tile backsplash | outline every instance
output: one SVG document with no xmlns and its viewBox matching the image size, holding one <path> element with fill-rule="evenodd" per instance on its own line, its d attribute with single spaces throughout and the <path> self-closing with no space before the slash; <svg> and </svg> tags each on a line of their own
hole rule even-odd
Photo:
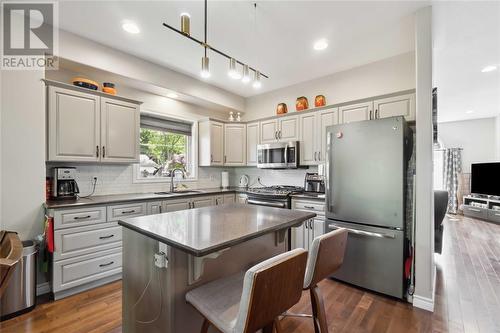
<svg viewBox="0 0 500 333">
<path fill-rule="evenodd" d="M 134 182 L 134 165 L 99 165 L 62 163 L 47 163 L 47 176 L 50 176 L 50 172 L 53 167 L 60 166 L 73 166 L 77 168 L 77 182 L 79 186 L 81 196 L 89 195 L 92 191 L 93 177 L 97 177 L 98 180 L 94 195 L 103 195 L 133 193 L 143 193 L 169 190 L 169 179 L 161 183 L 140 183 Z M 237 186 L 241 175 L 245 174 L 249 176 L 250 181 L 250 185 L 257 185 L 257 180 L 260 176 L 262 184 L 269 185 L 290 185 L 303 186 L 304 176 L 306 172 L 316 172 L 318 167 L 312 167 L 308 169 L 284 170 L 272 170 L 258 169 L 254 167 L 231 168 L 215 167 L 198 167 L 198 180 L 185 182 L 186 186 L 190 188 L 212 188 L 221 186 L 221 171 L 229 171 L 229 180 L 231 186 Z"/>
</svg>

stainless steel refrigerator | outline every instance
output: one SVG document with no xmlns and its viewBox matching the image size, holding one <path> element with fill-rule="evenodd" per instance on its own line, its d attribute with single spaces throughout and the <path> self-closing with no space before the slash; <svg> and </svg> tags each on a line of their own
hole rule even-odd
<svg viewBox="0 0 500 333">
<path fill-rule="evenodd" d="M 413 145 L 411 132 L 402 116 L 372 120 L 330 126 L 327 130 L 326 183 L 326 232 L 340 227 L 348 229 L 348 240 L 343 266 L 332 276 L 337 279 L 362 287 L 402 299 L 404 293 L 405 225 L 406 169 Z"/>
</svg>

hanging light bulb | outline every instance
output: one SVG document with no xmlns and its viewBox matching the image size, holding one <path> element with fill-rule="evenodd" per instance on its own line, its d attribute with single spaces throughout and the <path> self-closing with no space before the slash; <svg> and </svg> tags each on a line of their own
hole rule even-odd
<svg viewBox="0 0 500 333">
<path fill-rule="evenodd" d="M 202 68 L 200 74 L 202 78 L 208 78 L 210 77 L 209 62 L 209 58 L 205 56 L 203 57 L 202 58 Z"/>
<path fill-rule="evenodd" d="M 228 75 L 233 79 L 240 79 L 241 77 L 241 73 L 238 71 L 237 64 L 236 60 L 233 58 L 231 58 L 229 62 L 229 68 Z"/>
<path fill-rule="evenodd" d="M 181 19 L 181 29 L 180 29 L 182 33 L 188 36 L 190 36 L 190 15 L 187 13 L 181 13 L 180 17 Z"/>
<path fill-rule="evenodd" d="M 257 89 L 261 88 L 261 83 L 260 76 L 261 76 L 259 71 L 255 71 L 253 85 L 252 83 L 253 88 Z"/>
<path fill-rule="evenodd" d="M 249 82 L 251 78 L 250 79 L 249 66 L 247 65 L 243 65 L 243 73 L 242 82 L 245 83 L 245 84 Z"/>
</svg>

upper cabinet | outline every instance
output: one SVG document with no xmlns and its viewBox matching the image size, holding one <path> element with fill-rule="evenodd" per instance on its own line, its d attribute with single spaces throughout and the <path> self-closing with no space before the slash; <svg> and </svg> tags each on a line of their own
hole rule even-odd
<svg viewBox="0 0 500 333">
<path fill-rule="evenodd" d="M 222 166 L 224 162 L 224 123 L 210 120 L 200 122 L 199 127 L 199 166 Z"/>
<path fill-rule="evenodd" d="M 246 165 L 246 148 L 247 144 L 246 137 L 246 124 L 240 123 L 224 123 L 212 120 L 206 120 L 199 123 L 199 166 L 242 166 Z"/>
<path fill-rule="evenodd" d="M 104 97 L 97 94 L 84 92 L 79 88 L 74 89 L 50 85 L 48 89 L 48 125 L 47 161 L 86 162 L 134 163 L 139 161 L 139 149 L 140 111 L 139 104 L 110 97 Z"/>
<path fill-rule="evenodd" d="M 283 116 L 279 118 L 263 121 L 260 122 L 260 142 L 265 143 L 280 142 L 295 141 L 299 139 L 299 117 L 295 115 L 291 116 Z"/>
<path fill-rule="evenodd" d="M 129 162 L 131 163 L 138 162 L 139 149 L 140 114 L 138 111 L 138 106 L 134 104 L 102 97 L 101 102 L 101 160 L 108 162 Z"/>
<path fill-rule="evenodd" d="M 339 107 L 339 111 L 340 123 L 346 123 L 373 119 L 373 101 L 348 105 Z"/>
<path fill-rule="evenodd" d="M 246 165 L 253 166 L 257 165 L 257 146 L 259 143 L 259 125 L 258 121 L 253 123 L 248 123 L 246 127 L 246 138 L 247 136 L 246 147 L 247 158 Z"/>
<path fill-rule="evenodd" d="M 246 125 L 239 123 L 229 123 L 224 125 L 224 165 L 229 166 L 246 166 L 246 148 L 247 144 L 246 139 Z"/>
<path fill-rule="evenodd" d="M 324 161 L 324 157 L 326 152 L 326 129 L 327 127 L 338 123 L 338 108 L 333 108 L 315 112 L 307 113 L 300 116 L 300 165 L 316 165 Z"/>
<path fill-rule="evenodd" d="M 415 121 L 415 94 L 406 94 L 380 99 L 378 99 L 373 102 L 374 114 L 375 119 L 384 118 L 395 116 L 404 116 L 407 121 Z"/>
</svg>

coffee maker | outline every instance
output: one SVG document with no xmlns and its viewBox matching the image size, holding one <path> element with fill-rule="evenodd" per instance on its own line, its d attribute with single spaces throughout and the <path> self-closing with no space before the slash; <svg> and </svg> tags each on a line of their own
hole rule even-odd
<svg viewBox="0 0 500 333">
<path fill-rule="evenodd" d="M 304 188 L 305 192 L 316 193 L 325 193 L 325 185 L 324 176 L 322 176 L 317 173 L 306 173 L 304 183 Z"/>
<path fill-rule="evenodd" d="M 53 194 L 52 196 L 56 199 L 76 199 L 79 192 L 79 189 L 76 180 L 76 167 L 54 167 L 53 170 Z"/>
</svg>

